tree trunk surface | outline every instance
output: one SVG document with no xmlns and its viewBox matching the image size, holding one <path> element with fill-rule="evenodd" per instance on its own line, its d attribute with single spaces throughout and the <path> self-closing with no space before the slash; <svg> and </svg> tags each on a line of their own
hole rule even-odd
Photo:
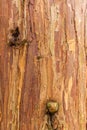
<svg viewBox="0 0 87 130">
<path fill-rule="evenodd" d="M 87 67 L 86 69 L 87 41 L 87 0 L 0 0 L 0 130 L 87 130 L 86 125 L 86 112 L 87 106 L 86 95 Z M 55 115 L 55 119 L 54 123 L 50 125 L 47 112 L 46 114 L 46 104 L 48 100 L 52 100 L 58 102 L 59 106 L 59 110 Z M 24 44 L 21 43 L 25 40 Z"/>
</svg>

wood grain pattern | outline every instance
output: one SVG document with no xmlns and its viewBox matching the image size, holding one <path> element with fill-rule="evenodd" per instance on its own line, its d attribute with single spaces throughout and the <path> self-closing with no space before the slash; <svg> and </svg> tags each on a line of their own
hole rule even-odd
<svg viewBox="0 0 87 130">
<path fill-rule="evenodd" d="M 45 105 L 48 99 L 55 100 L 60 104 L 59 111 L 57 114 L 58 121 L 60 125 L 60 130 L 86 130 L 86 80 L 86 59 L 87 29 L 87 0 L 20 0 L 0 0 L 0 130 L 49 130 L 46 128 L 47 122 L 47 117 L 45 109 Z M 11 47 L 7 44 L 9 31 L 15 27 L 19 27 L 21 40 L 26 39 L 29 43 L 22 46 Z"/>
</svg>

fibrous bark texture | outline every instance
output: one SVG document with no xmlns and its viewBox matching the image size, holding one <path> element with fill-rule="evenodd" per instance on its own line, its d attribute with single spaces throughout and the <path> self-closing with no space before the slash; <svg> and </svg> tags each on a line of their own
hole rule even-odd
<svg viewBox="0 0 87 130">
<path fill-rule="evenodd" d="M 0 0 L 0 130 L 86 130 L 86 82 L 87 78 L 86 74 L 87 36 L 87 0 Z M 46 101 L 51 100 L 58 102 L 59 106 L 58 112 L 50 120 L 46 112 Z M 25 41 L 23 45 L 21 41 Z"/>
</svg>

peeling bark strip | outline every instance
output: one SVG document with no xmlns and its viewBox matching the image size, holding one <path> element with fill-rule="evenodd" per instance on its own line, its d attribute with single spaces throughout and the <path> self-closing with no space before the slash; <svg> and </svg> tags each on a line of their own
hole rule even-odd
<svg viewBox="0 0 87 130">
<path fill-rule="evenodd" d="M 27 50 L 27 46 L 26 46 L 20 50 L 15 50 L 13 49 L 12 53 L 13 57 L 13 61 L 11 70 L 9 67 L 10 74 L 9 72 L 9 91 L 8 104 L 7 119 L 8 119 L 7 124 L 7 129 L 10 130 L 10 129 L 13 130 L 19 129 L 19 113 L 20 109 L 21 93 L 23 84 L 25 71 L 26 55 Z"/>
<path fill-rule="evenodd" d="M 0 130 L 87 130 L 86 118 L 87 120 L 87 109 L 86 111 L 87 104 L 86 89 L 87 79 L 86 70 L 87 56 L 86 52 L 87 44 L 87 0 L 25 0 L 0 0 Z M 52 119 L 47 115 L 45 109 L 47 100 L 55 101 L 59 103 L 59 109 L 57 113 L 52 116 Z M 26 43 L 29 42 L 30 46 Z M 7 42 L 9 44 L 7 47 Z"/>
</svg>

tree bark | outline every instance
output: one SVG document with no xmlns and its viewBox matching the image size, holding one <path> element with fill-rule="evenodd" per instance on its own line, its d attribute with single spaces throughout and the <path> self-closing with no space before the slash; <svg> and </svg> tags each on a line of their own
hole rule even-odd
<svg viewBox="0 0 87 130">
<path fill-rule="evenodd" d="M 56 120 L 57 130 L 86 130 L 86 80 L 86 62 L 87 34 L 87 0 L 20 0 L 0 0 L 0 130 L 49 130 L 48 116 L 46 112 L 46 104 L 48 100 L 53 100 L 59 103 L 59 109 L 56 115 Z M 18 37 L 17 35 L 16 28 L 18 28 L 19 32 Z M 52 130 L 55 130 L 53 127 L 52 125 Z M 25 42 L 22 44 L 23 40 Z"/>
</svg>

